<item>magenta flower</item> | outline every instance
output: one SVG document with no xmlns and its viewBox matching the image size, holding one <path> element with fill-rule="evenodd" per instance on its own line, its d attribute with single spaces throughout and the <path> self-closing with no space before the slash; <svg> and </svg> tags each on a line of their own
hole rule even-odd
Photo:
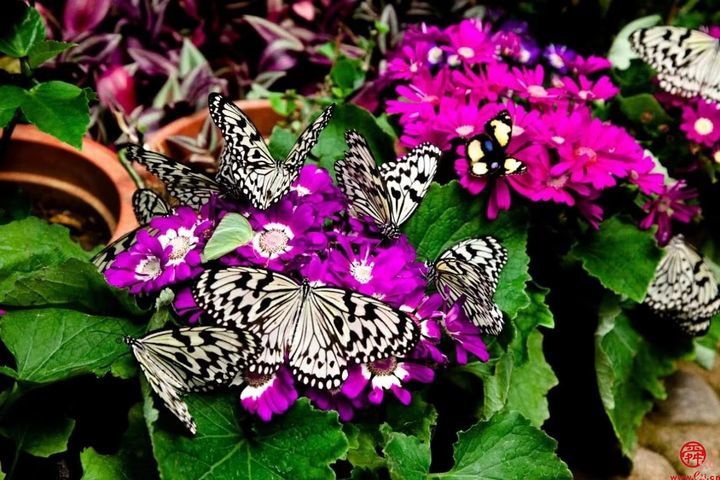
<svg viewBox="0 0 720 480">
<path fill-rule="evenodd" d="M 192 325 L 196 324 L 199 320 L 203 313 L 203 311 L 196 303 L 192 295 L 190 287 L 185 287 L 176 293 L 173 302 L 173 308 L 178 315 Z"/>
<path fill-rule="evenodd" d="M 320 168 L 314 165 L 307 165 L 302 168 L 296 181 L 292 186 L 292 190 L 297 197 L 294 203 L 313 206 L 318 217 L 323 219 L 331 217 L 335 219 L 345 208 L 343 196 L 339 189 L 334 185 L 332 179 L 326 170 Z"/>
<path fill-rule="evenodd" d="M 580 55 L 577 55 L 568 61 L 568 65 L 571 71 L 576 74 L 590 75 L 599 71 L 608 70 L 612 67 L 612 65 L 607 58 L 595 56 L 584 57 Z"/>
<path fill-rule="evenodd" d="M 305 393 L 308 398 L 312 400 L 317 407 L 323 410 L 334 410 L 338 412 L 340 420 L 347 422 L 354 419 L 355 411 L 366 407 L 367 403 L 362 397 L 350 398 L 340 391 L 326 391 L 309 388 Z"/>
<path fill-rule="evenodd" d="M 609 77 L 603 76 L 594 82 L 581 74 L 576 81 L 570 77 L 564 77 L 562 81 L 568 93 L 573 97 L 585 102 L 589 102 L 597 100 L 604 100 L 615 96 L 619 91 L 612 82 Z"/>
<path fill-rule="evenodd" d="M 489 38 L 490 30 L 478 19 L 470 19 L 461 21 L 459 24 L 450 26 L 447 30 L 449 45 L 445 47 L 448 57 L 448 63 L 452 66 L 456 66 L 462 63 L 474 64 L 481 63 L 488 63 L 494 61 L 498 55 L 498 48 Z"/>
<path fill-rule="evenodd" d="M 433 76 L 424 73 L 416 76 L 410 85 L 399 85 L 396 90 L 398 96 L 398 100 L 392 100 L 387 102 L 387 109 L 388 113 L 401 115 L 401 122 L 409 122 L 418 119 L 426 119 L 433 116 L 445 89 L 446 79 L 447 75 L 443 73 Z"/>
<path fill-rule="evenodd" d="M 367 395 L 369 402 L 376 405 L 382 403 L 385 390 L 390 390 L 402 404 L 407 405 L 411 402 L 412 397 L 410 392 L 402 385 L 413 380 L 429 384 L 434 378 L 434 371 L 429 367 L 409 362 L 402 362 L 393 357 L 389 358 L 361 365 L 350 369 L 348 377 L 341 387 L 341 391 L 350 398 L 356 398 L 369 387 L 369 391 Z"/>
<path fill-rule="evenodd" d="M 260 417 L 264 421 L 270 421 L 273 415 L 283 414 L 294 404 L 298 397 L 294 384 L 293 377 L 282 367 L 274 375 L 258 375 L 247 372 L 244 376 L 245 386 L 240 395 L 240 402 L 245 410 Z"/>
<path fill-rule="evenodd" d="M 515 82 L 506 63 L 490 63 L 478 72 L 466 65 L 463 69 L 456 69 L 451 72 L 451 82 L 464 92 L 472 92 L 473 97 L 479 97 L 490 102 L 496 102 L 502 96 L 507 95 L 508 89 Z"/>
<path fill-rule="evenodd" d="M 199 217 L 197 213 L 189 207 L 182 206 L 177 208 L 174 215 L 162 217 L 156 217 L 151 220 L 150 226 L 158 231 L 157 239 L 168 254 L 167 260 L 163 266 L 163 275 L 169 283 L 176 283 L 194 277 L 200 273 L 201 255 L 202 248 L 206 240 L 205 233 L 211 226 L 211 222 L 206 219 Z"/>
<path fill-rule="evenodd" d="M 119 254 L 104 273 L 109 284 L 119 288 L 129 288 L 130 293 L 135 294 L 155 292 L 160 290 L 169 283 L 163 270 L 169 258 L 170 247 L 163 247 L 157 237 L 152 236 L 145 230 L 140 230 L 137 235 L 135 243 L 126 251 Z"/>
<path fill-rule="evenodd" d="M 471 353 L 482 361 L 487 362 L 489 358 L 489 354 L 485 345 L 482 339 L 480 330 L 466 318 L 460 306 L 460 303 L 456 303 L 450 310 L 444 318 L 442 322 L 445 330 L 448 335 L 455 343 L 456 360 L 460 364 L 467 364 L 467 352 Z"/>
<path fill-rule="evenodd" d="M 682 122 L 679 128 L 685 132 L 688 139 L 706 146 L 711 147 L 720 139 L 720 112 L 715 105 L 702 100 L 698 100 L 683 107 L 682 114 Z"/>
<path fill-rule="evenodd" d="M 534 69 L 514 67 L 512 70 L 514 78 L 514 82 L 512 87 L 520 97 L 534 103 L 544 103 L 546 104 L 555 102 L 560 96 L 561 92 L 558 88 L 547 86 L 545 79 L 545 73 L 542 65 L 537 65 Z"/>
<path fill-rule="evenodd" d="M 695 205 L 688 205 L 686 202 L 697 197 L 697 193 L 694 189 L 686 188 L 685 180 L 679 180 L 672 185 L 665 188 L 665 192 L 659 195 L 655 198 L 645 203 L 643 209 L 648 212 L 647 216 L 640 222 L 640 228 L 646 229 L 650 228 L 653 224 L 657 224 L 658 228 L 656 235 L 656 239 L 660 245 L 666 245 L 672 236 L 672 220 L 684 223 L 689 223 L 694 217 L 700 213 L 700 208 Z"/>
<path fill-rule="evenodd" d="M 131 113 L 137 106 L 135 86 L 134 78 L 128 71 L 126 67 L 118 65 L 107 69 L 99 77 L 96 84 L 96 88 L 99 99 L 102 104 L 109 107 L 122 110 L 126 115 Z"/>
<path fill-rule="evenodd" d="M 67 39 L 72 39 L 79 35 L 90 31 L 98 25 L 106 16 L 112 4 L 111 0 L 67 0 L 64 8 L 63 17 L 64 37 Z"/>
<path fill-rule="evenodd" d="M 439 322 L 446 315 L 442 310 L 444 302 L 439 294 L 435 293 L 429 296 L 423 295 L 405 305 L 400 308 L 413 318 L 413 320 L 420 326 L 421 337 L 419 342 L 412 353 L 412 358 L 423 359 L 429 359 L 438 364 L 443 364 L 447 362 L 447 358 L 437 346 L 441 339 L 442 333 Z M 410 305 L 418 305 L 414 307 Z"/>
</svg>

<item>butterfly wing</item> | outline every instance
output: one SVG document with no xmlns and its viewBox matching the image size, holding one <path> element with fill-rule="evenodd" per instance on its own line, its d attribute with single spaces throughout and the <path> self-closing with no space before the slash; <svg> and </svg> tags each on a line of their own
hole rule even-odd
<svg viewBox="0 0 720 480">
<path fill-rule="evenodd" d="M 181 398 L 181 394 L 193 391 L 206 391 L 216 386 L 229 383 L 257 352 L 257 340 L 250 334 L 241 330 L 210 326 L 186 327 L 155 331 L 139 339 L 127 338 L 126 342 L 131 346 L 133 353 L 152 388 L 174 415 L 183 422 L 192 433 L 196 433 L 196 426 Z"/>
<path fill-rule="evenodd" d="M 720 311 L 720 296 L 716 279 L 703 259 L 681 236 L 675 236 L 666 248 L 666 254 L 658 266 L 643 303 L 660 316 L 671 318 L 689 335 L 703 335 L 709 327 L 711 318 Z"/>
<path fill-rule="evenodd" d="M 699 95 L 711 100 L 720 101 L 720 91 L 717 87 L 720 83 L 720 61 L 719 50 L 720 44 L 717 39 L 703 32 L 680 27 L 659 26 L 637 30 L 630 35 L 630 44 L 640 57 L 657 71 L 661 87 L 671 93 L 687 97 Z"/>
<path fill-rule="evenodd" d="M 334 111 L 335 105 L 330 105 L 323 111 L 317 119 L 308 126 L 301 134 L 289 153 L 284 165 L 288 170 L 292 171 L 299 170 L 304 164 L 308 155 L 317 143 L 318 137 L 328 124 Z"/>
<path fill-rule="evenodd" d="M 441 155 L 441 151 L 433 145 L 428 143 L 423 143 L 413 149 L 398 161 L 384 163 L 380 167 L 380 172 L 387 191 L 390 204 L 391 220 L 392 224 L 399 226 L 409 219 L 424 197 L 437 171 L 437 162 Z"/>
<path fill-rule="evenodd" d="M 172 213 L 172 209 L 162 197 L 152 190 L 148 189 L 138 189 L 133 193 L 132 200 L 133 210 L 140 225 L 147 225 L 154 217 L 168 215 Z"/>
<path fill-rule="evenodd" d="M 287 347 L 290 343 L 296 322 L 302 306 L 302 288 L 289 278 L 275 272 L 255 267 L 233 267 L 221 269 L 205 271 L 192 289 L 197 304 L 218 324 L 235 326 L 254 334 L 261 340 L 262 353 L 248 366 L 251 372 L 265 375 L 274 373 L 284 361 Z"/>
<path fill-rule="evenodd" d="M 500 176 L 525 173 L 526 165 L 522 162 L 512 157 L 507 156 L 505 150 L 509 144 L 512 136 L 512 120 L 507 110 L 503 110 L 485 124 L 484 128 L 485 132 L 470 139 L 466 146 L 466 156 L 469 161 L 472 175 L 482 177 L 491 175 Z"/>
<path fill-rule="evenodd" d="M 339 186 L 349 201 L 349 209 L 351 214 L 360 219 L 368 217 L 384 232 L 391 230 L 398 226 L 392 223 L 388 192 L 374 158 L 364 137 L 352 129 L 351 131 L 346 132 L 345 136 L 348 148 L 343 159 L 339 160 L 335 163 L 336 178 Z"/>
<path fill-rule="evenodd" d="M 487 236 L 481 238 L 465 240 L 455 245 L 440 255 L 433 268 L 435 284 L 438 291 L 449 306 L 462 299 L 462 308 L 468 319 L 485 332 L 495 335 L 501 332 L 504 321 L 502 313 L 494 302 L 493 298 L 498 282 L 500 273 L 507 260 L 507 250 L 493 237 Z"/>
<path fill-rule="evenodd" d="M 393 356 L 405 356 L 419 341 L 419 330 L 413 320 L 404 313 L 374 298 L 337 288 L 319 287 L 309 289 L 292 341 L 289 363 L 295 377 L 302 383 L 321 389 L 338 388 L 347 377 L 347 365 L 353 363 L 365 363 Z"/>
<path fill-rule="evenodd" d="M 131 247 L 135 241 L 139 228 L 137 228 L 129 232 L 122 236 L 114 242 L 108 245 L 94 256 L 92 257 L 91 261 L 100 272 L 104 273 L 117 256 Z"/>
<path fill-rule="evenodd" d="M 176 197 L 180 204 L 197 209 L 209 201 L 212 195 L 221 193 L 220 186 L 213 180 L 205 175 L 195 172 L 190 168 L 161 154 L 144 150 L 140 145 L 126 145 L 125 150 L 127 158 L 144 166 L 164 183 L 171 196 Z"/>
</svg>

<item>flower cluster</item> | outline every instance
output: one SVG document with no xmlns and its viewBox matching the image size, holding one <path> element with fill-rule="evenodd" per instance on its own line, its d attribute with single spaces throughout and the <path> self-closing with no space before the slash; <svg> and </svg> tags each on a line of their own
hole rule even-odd
<svg viewBox="0 0 720 480">
<path fill-rule="evenodd" d="M 344 420 L 351 419 L 356 409 L 383 402 L 387 392 L 406 405 L 412 398 L 406 384 L 412 381 L 427 383 L 434 379 L 434 367 L 449 361 L 439 347 L 443 330 L 455 346 L 455 359 L 460 363 L 467 362 L 469 353 L 487 362 L 488 354 L 478 329 L 464 317 L 458 305 L 445 308 L 439 294 L 427 295 L 426 265 L 416 260 L 415 250 L 403 235 L 395 241 L 383 240 L 372 227 L 341 214 L 345 209 L 345 200 L 326 170 L 306 165 L 288 195 L 265 211 L 224 199 L 214 198 L 197 213 L 188 207 L 180 207 L 174 215 L 153 219 L 149 227 L 139 232 L 135 244 L 119 256 L 106 272 L 108 281 L 116 286 L 129 288 L 132 293 L 153 293 L 170 286 L 175 292 L 175 311 L 190 323 L 197 323 L 203 315 L 190 293 L 189 282 L 202 272 L 201 257 L 202 248 L 221 218 L 229 212 L 241 213 L 249 220 L 254 232 L 251 242 L 218 259 L 226 265 L 252 265 L 270 269 L 295 278 L 305 278 L 313 285 L 336 286 L 376 298 L 407 313 L 419 327 L 422 340 L 406 358 L 387 358 L 365 364 L 351 366 L 348 378 L 336 392 L 301 387 L 285 366 L 270 376 L 245 373 L 241 401 L 244 408 L 265 420 L 288 409 L 301 394 L 307 396 L 321 408 L 334 408 Z"/>
<path fill-rule="evenodd" d="M 454 157 L 454 169 L 461 185 L 473 195 L 489 190 L 487 216 L 492 219 L 511 206 L 512 191 L 534 202 L 552 202 L 573 207 L 596 227 L 604 214 L 599 201 L 601 192 L 624 181 L 636 186 L 640 193 L 651 200 L 668 193 L 665 175 L 656 171 L 654 160 L 625 129 L 596 117 L 594 107 L 615 96 L 619 91 L 605 71 L 611 66 L 607 59 L 594 56 L 584 57 L 563 46 L 551 45 L 541 50 L 523 23 L 514 21 L 493 25 L 486 20 L 468 19 L 443 29 L 425 25 L 408 30 L 399 46 L 389 60 L 384 77 L 394 83 L 394 95 L 386 103 L 386 113 L 396 115 L 402 131 L 401 143 L 409 148 L 425 140 L 433 142 Z M 513 120 L 512 138 L 506 152 L 526 164 L 527 172 L 521 175 L 490 178 L 472 175 L 464 146 L 469 139 L 485 131 L 485 124 L 503 109 L 508 110 Z M 713 129 L 702 122 L 705 132 Z M 715 133 L 720 135 L 720 124 Z"/>
</svg>

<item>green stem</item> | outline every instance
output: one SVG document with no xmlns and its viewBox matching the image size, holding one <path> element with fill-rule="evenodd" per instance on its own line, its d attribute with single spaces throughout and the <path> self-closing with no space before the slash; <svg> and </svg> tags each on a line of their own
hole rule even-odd
<svg viewBox="0 0 720 480">
<path fill-rule="evenodd" d="M 14 114 L 12 118 L 8 123 L 3 129 L 2 136 L 0 139 L 0 163 L 4 161 L 11 139 L 14 130 L 18 122 L 19 118 L 19 109 L 17 109 Z"/>
<path fill-rule="evenodd" d="M 139 190 L 145 187 L 145 185 L 140 175 L 136 172 L 131 163 L 125 155 L 124 149 L 118 152 L 118 157 L 122 165 L 126 170 Z"/>
</svg>

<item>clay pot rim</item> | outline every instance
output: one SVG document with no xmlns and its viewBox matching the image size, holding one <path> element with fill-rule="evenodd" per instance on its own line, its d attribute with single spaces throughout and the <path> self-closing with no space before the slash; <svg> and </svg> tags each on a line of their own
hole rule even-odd
<svg viewBox="0 0 720 480">
<path fill-rule="evenodd" d="M 99 212 L 112 231 L 109 243 L 115 240 L 129 231 L 137 227 L 137 222 L 132 207 L 132 196 L 136 186 L 128 173 L 119 161 L 115 152 L 90 138 L 84 137 L 82 143 L 82 149 L 79 150 L 32 126 L 23 124 L 16 126 L 11 139 L 21 141 L 46 145 L 58 150 L 62 150 L 93 165 L 107 175 L 115 187 L 119 205 L 117 219 L 108 218 L 109 212 Z M 52 179 L 53 172 L 42 171 L 38 173 L 36 178 L 41 177 Z M 94 209 L 99 210 L 93 201 L 89 201 L 81 195 L 76 195 L 87 203 Z M 11 175 L 4 175 L 8 180 L 12 181 Z M 114 219 L 114 225 L 109 221 Z"/>
</svg>

